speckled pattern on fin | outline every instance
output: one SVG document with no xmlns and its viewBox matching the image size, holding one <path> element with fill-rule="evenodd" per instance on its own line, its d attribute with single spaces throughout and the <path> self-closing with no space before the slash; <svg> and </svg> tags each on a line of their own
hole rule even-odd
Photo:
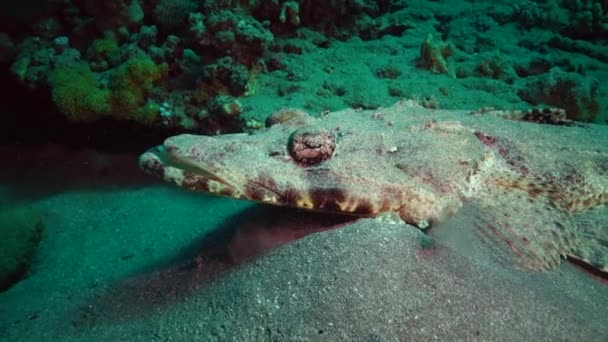
<svg viewBox="0 0 608 342">
<path fill-rule="evenodd" d="M 608 274 L 608 208 L 603 207 L 591 210 L 575 215 L 574 219 L 577 225 L 579 242 L 570 255 L 576 259 L 589 265 L 597 270 Z"/>
<path fill-rule="evenodd" d="M 500 175 L 487 180 L 484 191 L 480 197 L 475 200 L 479 210 L 476 218 L 477 232 L 482 239 L 490 243 L 498 252 L 498 258 L 503 260 L 507 259 L 521 268 L 536 271 L 550 270 L 557 267 L 560 263 L 560 259 L 569 255 L 578 241 L 575 227 L 569 219 L 567 214 L 552 202 L 550 189 L 542 187 L 528 179 L 512 178 L 508 175 Z"/>
<path fill-rule="evenodd" d="M 486 107 L 470 113 L 470 115 L 491 115 L 505 119 L 512 120 L 555 125 L 573 125 L 573 121 L 567 118 L 567 114 L 565 110 L 558 108 L 538 108 L 527 110 L 498 110 L 491 107 Z"/>
</svg>

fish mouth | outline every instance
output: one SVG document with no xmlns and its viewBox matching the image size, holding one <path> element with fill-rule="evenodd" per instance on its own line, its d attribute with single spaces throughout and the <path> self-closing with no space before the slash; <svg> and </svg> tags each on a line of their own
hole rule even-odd
<svg viewBox="0 0 608 342">
<path fill-rule="evenodd" d="M 230 198 L 254 201 L 260 203 L 297 208 L 307 210 L 355 216 L 373 216 L 380 211 L 394 211 L 395 207 L 389 204 L 376 206 L 364 197 L 350 195 L 340 184 L 327 183 L 316 187 L 309 184 L 301 184 L 285 182 L 277 182 L 272 176 L 255 174 L 252 170 L 249 174 L 241 174 L 237 172 L 231 172 L 229 167 L 216 164 L 212 161 L 182 153 L 179 148 L 166 144 L 151 149 L 142 154 L 139 160 L 139 165 L 144 172 L 186 189 Z"/>
<path fill-rule="evenodd" d="M 146 173 L 160 178 L 163 178 L 165 166 L 166 165 L 165 160 L 166 160 L 163 146 L 156 146 L 148 150 L 141 155 L 138 162 L 140 169 Z"/>
<path fill-rule="evenodd" d="M 217 175 L 212 166 L 206 167 L 200 165 L 193 160 L 180 154 L 178 150 L 173 147 L 168 148 L 161 145 L 150 149 L 140 156 L 139 161 L 140 168 L 146 173 L 173 183 L 177 185 L 188 189 L 237 198 L 241 198 L 242 191 L 227 180 Z"/>
</svg>

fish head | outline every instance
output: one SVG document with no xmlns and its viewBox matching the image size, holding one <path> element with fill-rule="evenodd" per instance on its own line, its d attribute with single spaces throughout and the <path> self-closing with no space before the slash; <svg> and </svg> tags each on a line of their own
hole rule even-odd
<svg viewBox="0 0 608 342">
<path fill-rule="evenodd" d="M 282 206 L 362 216 L 374 216 L 386 212 L 395 212 L 404 221 L 421 225 L 440 218 L 447 212 L 457 209 L 467 177 L 474 169 L 474 165 L 467 161 L 475 147 L 481 146 L 470 132 L 460 131 L 442 136 L 431 129 L 408 129 L 405 125 L 396 127 L 353 111 L 350 116 L 331 116 L 320 119 L 310 119 L 296 125 L 281 123 L 253 133 L 229 134 L 218 136 L 179 135 L 166 139 L 163 145 L 151 149 L 140 157 L 140 166 L 145 171 L 184 188 L 212 194 Z"/>
</svg>

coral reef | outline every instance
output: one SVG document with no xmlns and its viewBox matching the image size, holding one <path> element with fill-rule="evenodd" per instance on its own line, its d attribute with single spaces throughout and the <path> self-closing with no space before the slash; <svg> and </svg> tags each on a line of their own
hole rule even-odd
<svg viewBox="0 0 608 342">
<path fill-rule="evenodd" d="M 111 72 L 107 86 L 102 88 L 100 76 L 92 71 L 88 64 L 84 63 L 55 69 L 50 73 L 49 80 L 53 99 L 61 111 L 70 119 L 74 121 L 85 122 L 95 121 L 104 117 L 110 117 L 116 119 L 136 121 L 145 124 L 150 124 L 160 117 L 160 113 L 149 110 L 154 106 L 146 105 L 147 96 L 155 84 L 165 78 L 167 74 L 167 64 L 156 65 L 148 56 L 130 59 Z"/>
<path fill-rule="evenodd" d="M 83 0 L 81 6 L 84 13 L 92 17 L 96 25 L 99 30 L 118 29 L 121 27 L 131 27 L 136 26 L 141 23 L 144 17 L 144 12 L 139 1 L 137 0 L 113 0 L 107 1 Z"/>
<path fill-rule="evenodd" d="M 608 3 L 604 0 L 578 0 L 570 1 L 562 1 L 562 5 L 569 10 L 570 14 L 569 23 L 562 31 L 564 35 L 576 38 L 605 38 L 608 34 Z"/>
<path fill-rule="evenodd" d="M 582 39 L 600 39 L 605 38 L 608 33 L 608 3 L 604 0 L 549 0 L 541 2 L 529 1 L 513 4 L 513 12 L 514 20 L 517 20 L 521 26 L 527 29 L 535 27 L 542 27 L 554 29 L 567 37 Z"/>
<path fill-rule="evenodd" d="M 0 33 L 0 61 L 10 64 L 12 76 L 31 90 L 49 90 L 56 107 L 72 122 L 93 122 L 101 119 L 130 120 L 145 125 L 165 129 L 189 129 L 204 134 L 248 129 L 248 102 L 247 98 L 261 89 L 288 100 L 305 91 L 316 97 L 299 103 L 279 104 L 265 113 L 284 105 L 300 105 L 318 112 L 341 105 L 372 108 L 386 104 L 380 97 L 408 97 L 433 98 L 442 103 L 455 93 L 444 85 L 418 91 L 402 84 L 411 76 L 410 67 L 428 70 L 417 75 L 445 81 L 445 75 L 486 93 L 500 93 L 508 86 L 518 89 L 557 66 L 571 72 L 556 58 L 547 58 L 541 69 L 531 65 L 533 57 L 538 60 L 545 47 L 579 53 L 607 62 L 608 55 L 590 41 L 602 41 L 607 35 L 607 5 L 605 0 L 554 0 L 538 1 L 518 0 L 511 3 L 471 4 L 472 13 L 464 6 L 451 8 L 449 2 L 423 1 L 321 0 L 224 0 L 220 1 L 168 0 L 62 0 L 54 1 L 27 24 L 27 33 Z M 381 58 L 367 63 L 372 80 L 357 72 L 330 75 L 335 65 L 354 65 L 359 57 L 345 56 L 317 61 L 329 77 L 315 75 L 318 84 L 308 86 L 309 73 L 301 64 L 291 61 L 294 55 L 313 60 L 315 55 L 343 43 L 359 42 L 378 42 L 379 56 L 409 56 L 407 62 Z M 504 46 L 504 39 L 516 40 L 511 32 L 530 34 L 529 38 Z M 522 53 L 521 48 L 536 52 L 534 56 L 519 58 L 510 54 Z M 536 33 L 540 29 L 553 32 L 546 38 Z M 580 62 L 582 69 L 589 63 Z"/>
<path fill-rule="evenodd" d="M 104 71 L 118 63 L 120 56 L 119 52 L 120 52 L 117 42 L 113 39 L 109 38 L 99 39 L 94 40 L 87 50 L 86 56 L 92 70 L 97 71 Z"/>
<path fill-rule="evenodd" d="M 195 11 L 197 7 L 196 1 L 190 0 L 159 0 L 154 9 L 154 15 L 158 22 L 160 28 L 166 31 L 178 30 L 182 29 L 181 27 L 188 17 L 189 13 Z"/>
<path fill-rule="evenodd" d="M 108 1 L 76 0 L 57 2 L 49 12 L 32 24 L 31 30 L 35 35 L 16 40 L 5 34 L 0 37 L 0 57 L 12 64 L 11 73 L 25 85 L 33 89 L 48 88 L 57 107 L 71 121 L 90 122 L 105 118 L 133 120 L 140 123 L 215 132 L 220 121 L 233 128 L 245 123 L 238 117 L 243 110 L 237 98 L 254 94 L 257 75 L 266 69 L 268 53 L 275 42 L 275 33 L 292 34 L 302 26 L 319 27 L 336 34 L 343 27 L 342 37 L 356 17 L 380 12 L 374 1 L 274 1 L 270 2 L 254 1 L 134 0 L 114 0 Z"/>
<path fill-rule="evenodd" d="M 86 63 L 60 68 L 53 70 L 49 76 L 49 82 L 53 100 L 60 110 L 70 119 L 74 121 L 88 122 L 96 120 L 105 115 L 109 115 L 110 111 L 110 106 L 109 101 L 110 93 L 108 89 L 99 89 L 97 78 Z"/>
<path fill-rule="evenodd" d="M 455 50 L 454 46 L 450 43 L 435 40 L 432 34 L 429 33 L 421 45 L 420 50 L 420 54 L 418 62 L 418 66 L 422 68 L 427 69 L 435 73 L 453 73 L 453 70 L 449 66 L 447 60 L 453 54 Z"/>
<path fill-rule="evenodd" d="M 509 60 L 502 55 L 498 52 L 494 52 L 490 57 L 486 58 L 479 63 L 476 70 L 480 75 L 494 79 L 502 80 L 512 84 L 516 76 L 514 69 Z"/>
<path fill-rule="evenodd" d="M 601 96 L 599 88 L 599 81 L 595 79 L 591 79 L 583 77 L 578 74 L 569 72 L 565 72 L 558 68 L 554 68 L 548 73 L 533 78 L 527 82 L 525 88 L 521 89 L 518 93 L 522 99 L 534 105 L 544 104 L 565 109 L 568 118 L 573 120 L 602 123 L 606 123 L 606 116 L 602 114 L 601 110 L 607 104 L 602 104 L 600 99 L 606 95 Z"/>
</svg>

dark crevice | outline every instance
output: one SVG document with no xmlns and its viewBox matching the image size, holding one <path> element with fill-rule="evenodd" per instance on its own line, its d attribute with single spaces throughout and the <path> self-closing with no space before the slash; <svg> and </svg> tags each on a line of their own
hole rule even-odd
<svg viewBox="0 0 608 342">
<path fill-rule="evenodd" d="M 0 145 L 41 146 L 53 143 L 68 147 L 89 148 L 104 152 L 139 153 L 150 147 L 160 144 L 165 138 L 183 131 L 171 130 L 165 127 L 148 127 L 134 122 L 105 119 L 92 123 L 75 123 L 68 120 L 58 111 L 49 95 L 48 89 L 41 88 L 36 90 L 31 90 L 20 84 L 10 73 L 8 65 L 0 65 L 0 86 L 3 91 L 0 94 Z"/>
</svg>

